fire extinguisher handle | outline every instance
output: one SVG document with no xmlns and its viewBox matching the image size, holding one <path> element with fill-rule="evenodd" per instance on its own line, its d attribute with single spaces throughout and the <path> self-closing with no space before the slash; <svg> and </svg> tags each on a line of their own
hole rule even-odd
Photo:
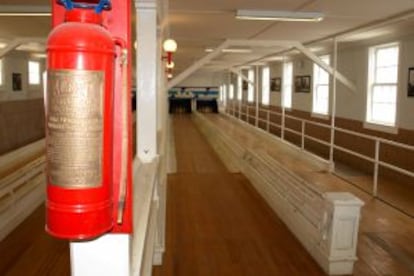
<svg viewBox="0 0 414 276">
<path fill-rule="evenodd" d="M 71 0 L 56 0 L 57 3 L 64 6 L 66 10 L 71 10 L 74 8 L 92 9 L 96 9 L 95 10 L 96 13 L 100 13 L 104 10 L 109 10 L 112 8 L 111 1 L 109 0 L 101 0 L 96 4 L 78 2 L 74 2 Z"/>
</svg>

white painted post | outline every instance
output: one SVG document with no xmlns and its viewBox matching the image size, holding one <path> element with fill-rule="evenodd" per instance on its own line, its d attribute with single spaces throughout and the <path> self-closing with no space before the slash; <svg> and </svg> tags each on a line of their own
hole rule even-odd
<svg viewBox="0 0 414 276">
<path fill-rule="evenodd" d="M 375 141 L 375 159 L 374 168 L 373 187 L 373 196 L 376 197 L 377 197 L 378 193 L 378 183 L 379 165 L 379 160 L 380 146 L 380 142 L 377 138 Z"/>
<path fill-rule="evenodd" d="M 131 239 L 130 235 L 124 234 L 108 234 L 94 240 L 85 242 L 71 242 L 70 245 L 71 271 L 71 276 L 130 276 L 130 249 Z"/>
<path fill-rule="evenodd" d="M 269 111 L 270 105 L 267 110 L 267 124 L 266 129 L 268 133 L 270 130 L 270 109 Z"/>
<path fill-rule="evenodd" d="M 138 41 L 136 58 L 137 72 L 137 113 L 137 125 L 136 129 L 137 145 L 137 157 L 144 163 L 150 163 L 157 155 L 157 66 L 161 57 L 158 52 L 159 47 L 157 37 L 157 5 L 155 0 L 135 0 L 137 27 L 137 41 Z"/>
<path fill-rule="evenodd" d="M 333 75 L 332 96 L 332 106 L 331 119 L 330 140 L 330 150 L 329 155 L 330 169 L 331 173 L 334 169 L 334 162 L 335 130 L 335 125 L 336 109 L 337 77 L 336 78 L 337 72 L 337 40 L 335 37 L 333 41 L 334 42 L 333 61 Z"/>
<path fill-rule="evenodd" d="M 257 66 L 255 66 L 255 99 L 256 103 L 255 118 L 255 126 L 258 127 L 259 111 L 259 67 Z"/>
<path fill-rule="evenodd" d="M 306 123 L 303 119 L 302 121 L 301 128 L 301 149 L 304 150 L 305 146 L 305 131 Z"/>
</svg>

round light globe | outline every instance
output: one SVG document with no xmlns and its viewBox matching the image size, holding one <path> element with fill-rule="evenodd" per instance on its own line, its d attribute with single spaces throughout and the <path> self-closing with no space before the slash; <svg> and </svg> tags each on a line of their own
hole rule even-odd
<svg viewBox="0 0 414 276">
<path fill-rule="evenodd" d="M 163 44 L 163 48 L 165 52 L 175 52 L 177 49 L 177 44 L 175 40 L 171 39 L 166 39 L 168 40 L 165 40 Z"/>
</svg>

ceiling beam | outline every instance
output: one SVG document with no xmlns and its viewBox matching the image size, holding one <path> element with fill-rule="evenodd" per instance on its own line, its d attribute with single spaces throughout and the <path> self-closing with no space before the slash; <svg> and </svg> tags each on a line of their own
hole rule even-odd
<svg viewBox="0 0 414 276">
<path fill-rule="evenodd" d="M 189 67 L 174 78 L 167 84 L 167 90 L 169 90 L 177 85 L 203 66 L 209 62 L 214 58 L 223 52 L 221 52 L 221 50 L 226 48 L 230 45 L 229 40 L 226 40 L 213 51 L 194 63 Z"/>
<path fill-rule="evenodd" d="M 335 76 L 338 81 L 339 81 L 347 87 L 353 92 L 357 91 L 355 84 L 347 78 L 337 70 L 336 70 L 332 67 L 324 62 L 316 55 L 311 51 L 305 47 L 305 46 L 298 42 L 297 42 L 295 46 L 295 48 L 302 52 L 305 55 L 314 62 L 316 63 L 325 70 L 331 75 Z M 333 73 L 336 71 L 336 74 Z"/>
<path fill-rule="evenodd" d="M 245 81 L 251 84 L 251 85 L 255 85 L 253 84 L 255 83 L 250 80 L 242 73 L 240 69 L 238 70 L 237 70 L 233 68 L 229 68 L 229 71 L 239 76 Z"/>
</svg>

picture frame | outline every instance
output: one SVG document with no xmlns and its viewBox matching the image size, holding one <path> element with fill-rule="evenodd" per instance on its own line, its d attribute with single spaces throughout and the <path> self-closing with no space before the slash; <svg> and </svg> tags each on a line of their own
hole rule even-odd
<svg viewBox="0 0 414 276">
<path fill-rule="evenodd" d="M 274 77 L 276 78 L 271 78 L 270 81 L 270 91 L 273 92 L 280 92 L 281 90 L 281 85 L 282 79 L 279 77 Z"/>
<path fill-rule="evenodd" d="M 408 67 L 408 77 L 407 92 L 407 96 L 410 97 L 414 97 L 414 67 L 410 67 L 409 69 Z"/>
<path fill-rule="evenodd" d="M 243 80 L 242 83 L 242 89 L 243 91 L 247 91 L 248 89 L 248 82 L 245 80 Z"/>
<path fill-rule="evenodd" d="M 15 91 L 21 91 L 22 89 L 22 78 L 21 73 L 12 73 L 12 90 Z"/>
<path fill-rule="evenodd" d="M 311 90 L 311 76 L 309 75 L 303 75 L 301 76 L 295 76 L 294 82 L 295 92 L 298 93 L 309 93 Z"/>
</svg>

